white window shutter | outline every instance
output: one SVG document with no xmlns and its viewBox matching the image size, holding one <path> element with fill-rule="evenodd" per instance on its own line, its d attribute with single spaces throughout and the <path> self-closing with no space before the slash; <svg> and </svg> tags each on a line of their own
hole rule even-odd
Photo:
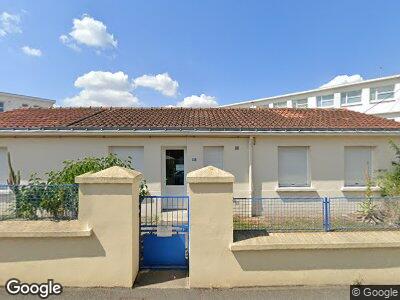
<svg viewBox="0 0 400 300">
<path fill-rule="evenodd" d="M 371 167 L 372 153 L 372 147 L 360 147 L 345 147 L 345 186 L 365 186 L 367 176 L 371 177 L 372 165 Z"/>
<path fill-rule="evenodd" d="M 7 149 L 5 148 L 0 148 L 0 184 L 2 185 L 7 184 L 8 174 L 8 168 L 7 153 Z M 15 169 L 15 166 L 14 167 Z"/>
<path fill-rule="evenodd" d="M 223 163 L 223 146 L 205 146 L 203 149 L 203 165 L 206 166 L 213 166 L 222 169 L 224 168 Z"/>
<path fill-rule="evenodd" d="M 127 160 L 129 156 L 130 158 L 131 156 L 132 163 L 132 167 L 136 170 L 142 172 L 144 172 L 144 147 L 127 147 L 123 146 L 119 147 L 114 147 L 114 146 L 110 148 L 110 152 L 117 155 L 120 159 L 125 160 Z"/>
<path fill-rule="evenodd" d="M 279 186 L 285 187 L 296 186 L 309 186 L 308 156 L 308 147 L 278 147 L 278 178 Z"/>
</svg>

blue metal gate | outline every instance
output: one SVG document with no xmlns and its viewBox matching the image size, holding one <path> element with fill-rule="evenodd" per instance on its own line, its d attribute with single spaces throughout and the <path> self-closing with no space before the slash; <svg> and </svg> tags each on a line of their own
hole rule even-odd
<svg viewBox="0 0 400 300">
<path fill-rule="evenodd" d="M 141 269 L 154 268 L 187 268 L 188 264 L 189 226 L 189 196 L 146 196 L 141 198 L 140 213 L 140 258 L 141 256 L 140 265 Z"/>
</svg>

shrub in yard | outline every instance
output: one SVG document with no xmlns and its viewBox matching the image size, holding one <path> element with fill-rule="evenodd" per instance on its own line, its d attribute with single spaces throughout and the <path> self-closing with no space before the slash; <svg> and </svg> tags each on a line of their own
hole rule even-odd
<svg viewBox="0 0 400 300">
<path fill-rule="evenodd" d="M 382 196 L 389 196 L 391 197 L 396 196 L 400 196 L 400 148 L 397 144 L 392 141 L 389 142 L 395 153 L 395 159 L 392 163 L 392 168 L 389 170 L 381 172 L 378 177 L 378 184 L 381 189 Z"/>
<path fill-rule="evenodd" d="M 98 158 L 99 157 L 89 157 L 79 160 L 69 160 L 63 162 L 63 168 L 59 171 L 52 171 L 47 174 L 48 178 L 47 183 L 50 184 L 75 184 L 75 177 L 89 172 L 97 172 L 114 166 L 118 166 L 130 169 L 132 169 L 132 160 L 130 156 L 127 160 L 123 160 L 119 158 L 114 154 L 110 154 L 106 156 Z M 149 194 L 147 185 L 146 181 L 142 181 L 140 187 L 140 196 L 145 196 Z"/>
<path fill-rule="evenodd" d="M 373 198 L 372 186 L 373 182 L 367 173 L 366 178 L 366 186 L 365 199 L 360 205 L 359 203 L 359 208 L 357 212 L 357 219 L 363 222 L 367 223 L 371 223 L 375 224 L 382 223 L 384 219 L 384 215 L 382 210 L 378 207 L 378 205 L 374 203 Z"/>
<path fill-rule="evenodd" d="M 90 172 L 97 172 L 110 167 L 118 166 L 132 169 L 131 158 L 125 161 L 112 154 L 110 154 L 105 157 L 98 158 L 94 157 L 89 157 L 82 159 L 73 161 L 73 160 L 64 161 L 62 170 L 56 171 L 47 172 L 47 181 L 44 181 L 34 175 L 32 175 L 27 185 L 9 185 L 16 197 L 16 201 L 15 214 L 17 218 L 31 219 L 35 219 L 39 217 L 49 217 L 54 219 L 69 218 L 76 217 L 78 202 L 77 185 L 75 185 L 75 177 Z M 148 190 L 145 180 L 140 184 L 140 196 L 149 195 Z"/>
</svg>

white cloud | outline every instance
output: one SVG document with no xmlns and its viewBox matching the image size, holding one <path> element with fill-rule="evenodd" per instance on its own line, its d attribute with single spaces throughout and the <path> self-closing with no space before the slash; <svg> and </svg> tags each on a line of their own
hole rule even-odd
<svg viewBox="0 0 400 300">
<path fill-rule="evenodd" d="M 320 86 L 321 88 L 324 87 L 328 87 L 346 84 L 354 83 L 358 82 L 363 81 L 363 80 L 362 76 L 358 74 L 353 74 L 355 75 L 339 75 L 327 83 Z"/>
<path fill-rule="evenodd" d="M 183 107 L 188 108 L 188 107 L 195 108 L 214 107 L 218 106 L 218 104 L 215 97 L 211 96 L 208 96 L 204 94 L 199 95 L 201 96 L 194 95 L 186 97 L 181 102 L 177 103 L 178 108 L 179 107 Z"/>
<path fill-rule="evenodd" d="M 59 38 L 60 42 L 64 44 L 66 46 L 78 52 L 82 50 L 74 43 L 73 39 L 69 37 L 66 35 L 61 35 Z"/>
<path fill-rule="evenodd" d="M 107 32 L 107 26 L 102 22 L 91 17 L 87 15 L 83 15 L 81 19 L 74 19 L 72 31 L 67 35 L 61 35 L 59 38 L 62 43 L 67 46 L 77 51 L 79 48 L 77 44 L 85 45 L 91 47 L 104 49 L 107 48 L 116 48 L 118 44 L 117 40 L 114 38 L 113 34 Z"/>
<path fill-rule="evenodd" d="M 3 37 L 9 34 L 14 33 L 22 33 L 22 29 L 19 27 L 21 19 L 19 15 L 17 15 L 11 14 L 6 12 L 2 12 L 0 15 L 0 37 Z"/>
<path fill-rule="evenodd" d="M 75 87 L 83 89 L 77 96 L 64 99 L 64 106 L 117 106 L 121 107 L 134 106 L 139 106 L 139 99 L 131 93 L 132 86 L 127 75 L 120 71 L 115 73 L 100 71 L 91 71 L 77 78 L 74 84 Z"/>
<path fill-rule="evenodd" d="M 151 75 L 144 75 L 136 78 L 133 82 L 135 87 L 145 87 L 153 89 L 159 92 L 168 97 L 173 97 L 177 95 L 177 91 L 179 86 L 178 82 L 174 80 L 170 77 L 168 73 L 161 73 L 163 74 Z"/>
<path fill-rule="evenodd" d="M 42 56 L 42 51 L 40 49 L 32 48 L 28 46 L 23 46 L 21 49 L 26 55 L 31 56 L 39 57 Z"/>
</svg>

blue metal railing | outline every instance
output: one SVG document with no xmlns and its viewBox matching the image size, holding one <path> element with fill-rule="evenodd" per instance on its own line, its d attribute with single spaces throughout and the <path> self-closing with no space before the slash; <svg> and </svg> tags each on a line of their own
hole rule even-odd
<svg viewBox="0 0 400 300">
<path fill-rule="evenodd" d="M 287 232 L 296 231 L 339 231 L 362 230 L 385 230 L 400 229 L 400 197 L 393 197 L 389 198 L 379 197 L 370 198 L 362 197 L 299 197 L 295 198 L 233 198 L 234 209 L 233 213 L 234 231 L 241 231 Z"/>
<path fill-rule="evenodd" d="M 0 220 L 32 220 L 47 219 L 60 220 L 65 219 L 69 220 L 78 218 L 78 185 L 72 184 L 49 185 L 38 183 L 39 184 L 17 185 L 10 186 L 8 185 L 0 185 Z"/>
</svg>

